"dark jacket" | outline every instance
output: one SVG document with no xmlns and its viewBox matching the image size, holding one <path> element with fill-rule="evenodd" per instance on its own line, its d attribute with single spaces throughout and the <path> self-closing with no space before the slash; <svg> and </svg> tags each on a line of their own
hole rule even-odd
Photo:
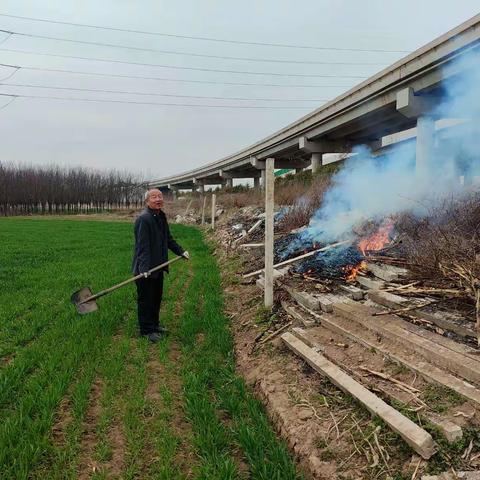
<svg viewBox="0 0 480 480">
<path fill-rule="evenodd" d="M 171 235 L 166 217 L 164 212 L 160 210 L 158 214 L 146 207 L 136 220 L 134 225 L 135 247 L 132 268 L 134 276 L 146 272 L 152 268 L 164 263 L 168 260 L 168 249 L 179 255 L 184 254 L 184 249 L 179 245 L 175 241 Z M 152 278 L 158 277 L 159 272 L 153 272 Z M 164 271 L 169 271 L 167 266 Z"/>
</svg>

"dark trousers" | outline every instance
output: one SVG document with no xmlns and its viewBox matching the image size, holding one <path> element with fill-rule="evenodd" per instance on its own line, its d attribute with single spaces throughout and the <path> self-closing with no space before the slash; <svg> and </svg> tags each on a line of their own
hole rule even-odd
<svg viewBox="0 0 480 480">
<path fill-rule="evenodd" d="M 159 331 L 159 315 L 163 291 L 163 272 L 160 272 L 157 278 L 143 278 L 136 280 L 137 292 L 138 319 L 141 335 L 146 335 Z"/>
</svg>

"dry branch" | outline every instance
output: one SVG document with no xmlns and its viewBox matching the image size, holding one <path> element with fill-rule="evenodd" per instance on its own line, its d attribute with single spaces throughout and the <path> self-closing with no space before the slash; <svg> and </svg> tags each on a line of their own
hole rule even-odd
<svg viewBox="0 0 480 480">
<path fill-rule="evenodd" d="M 314 255 L 320 252 L 326 251 L 333 248 L 350 243 L 351 243 L 351 240 L 345 240 L 347 241 L 338 242 L 324 247 L 319 249 L 314 250 L 305 254 L 289 259 L 274 265 L 273 268 L 276 268 L 291 264 Z M 243 275 L 243 278 L 248 278 L 257 275 L 261 274 L 265 269 L 261 269 L 256 271 L 248 273 Z"/>
</svg>

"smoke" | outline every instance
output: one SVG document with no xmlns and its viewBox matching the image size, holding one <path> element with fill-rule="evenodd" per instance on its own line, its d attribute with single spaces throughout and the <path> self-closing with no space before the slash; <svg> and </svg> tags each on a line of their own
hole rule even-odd
<svg viewBox="0 0 480 480">
<path fill-rule="evenodd" d="M 471 120 L 480 119 L 480 54 L 468 53 L 447 68 L 457 68 L 462 74 L 444 80 L 440 94 L 441 99 L 434 112 L 435 118 L 460 120 L 464 123 L 442 131 L 438 136 L 434 155 L 421 177 L 416 172 L 416 151 L 415 139 L 392 146 L 388 153 L 376 158 L 366 146 L 356 147 L 344 167 L 333 176 L 331 188 L 326 193 L 321 207 L 314 213 L 307 228 L 302 234 L 302 239 L 314 240 L 320 243 L 328 243 L 351 237 L 355 226 L 366 220 L 379 220 L 398 213 L 408 211 L 419 216 L 426 215 L 431 207 L 447 197 L 456 197 L 465 193 L 465 186 L 461 185 L 460 175 L 467 179 L 480 174 L 480 141 L 479 130 Z"/>
</svg>

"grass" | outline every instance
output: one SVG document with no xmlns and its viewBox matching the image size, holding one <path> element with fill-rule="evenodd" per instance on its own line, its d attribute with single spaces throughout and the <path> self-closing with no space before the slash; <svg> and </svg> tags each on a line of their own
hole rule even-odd
<svg viewBox="0 0 480 480">
<path fill-rule="evenodd" d="M 166 282 L 162 318 L 173 334 L 155 347 L 136 336 L 135 288 L 127 287 L 101 299 L 99 313 L 78 317 L 69 301 L 71 293 L 83 285 L 90 285 L 96 291 L 128 277 L 132 251 L 132 226 L 128 223 L 64 220 L 10 218 L 0 220 L 0 345 L 0 466 L 2 479 L 48 478 L 53 479 L 86 477 L 101 478 L 184 479 L 298 479 L 302 476 L 297 472 L 284 443 L 277 438 L 262 407 L 235 372 L 232 340 L 227 319 L 223 312 L 223 294 L 217 265 L 198 229 L 172 225 L 172 231 L 180 243 L 191 252 L 193 260 L 176 264 Z"/>
</svg>

